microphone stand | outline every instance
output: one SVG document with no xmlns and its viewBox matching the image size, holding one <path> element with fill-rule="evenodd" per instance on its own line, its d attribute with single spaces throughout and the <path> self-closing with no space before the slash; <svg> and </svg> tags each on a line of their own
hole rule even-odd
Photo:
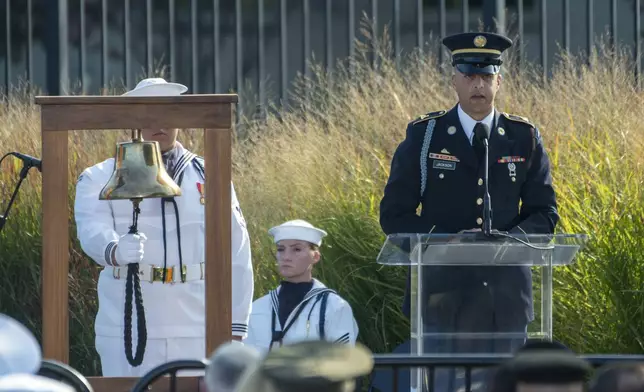
<svg viewBox="0 0 644 392">
<path fill-rule="evenodd" d="M 487 237 L 492 237 L 492 215 L 491 198 L 489 192 L 488 184 L 489 170 L 489 151 L 488 138 L 484 136 L 483 141 L 485 151 L 484 164 L 484 180 L 485 184 L 484 205 L 484 211 L 483 234 Z"/>
<path fill-rule="evenodd" d="M 20 176 L 8 205 L 7 206 L 5 211 L 3 215 L 0 215 L 0 232 L 1 232 L 5 224 L 9 214 L 10 209 L 14 202 L 20 187 L 23 181 L 26 177 L 29 171 L 34 165 L 23 161 L 23 166 L 20 172 Z"/>
</svg>

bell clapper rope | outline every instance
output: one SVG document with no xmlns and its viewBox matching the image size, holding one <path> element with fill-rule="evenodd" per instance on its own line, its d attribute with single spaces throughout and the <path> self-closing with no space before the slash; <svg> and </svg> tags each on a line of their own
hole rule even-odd
<svg viewBox="0 0 644 392">
<path fill-rule="evenodd" d="M 138 263 L 128 264 L 126 283 L 124 318 L 124 340 L 126 357 L 131 366 L 137 367 L 142 363 L 147 339 L 147 330 L 141 290 Z M 140 212 L 140 204 L 143 198 L 134 198 L 130 199 L 133 205 L 133 222 L 129 229 L 129 234 L 138 234 L 138 219 Z M 132 323 L 133 293 L 136 306 L 137 324 L 137 346 L 134 358 L 132 352 Z M 142 141 L 141 132 L 138 128 L 132 131 L 132 142 L 138 142 Z"/>
</svg>

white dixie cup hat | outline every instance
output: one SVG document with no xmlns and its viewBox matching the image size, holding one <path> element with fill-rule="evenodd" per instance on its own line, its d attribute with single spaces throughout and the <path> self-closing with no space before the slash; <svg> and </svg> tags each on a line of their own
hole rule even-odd
<svg viewBox="0 0 644 392">
<path fill-rule="evenodd" d="M 33 374 L 37 373 L 41 366 L 42 354 L 41 349 L 36 339 L 29 329 L 14 319 L 4 314 L 0 314 L 0 377 L 15 374 Z"/>
<path fill-rule="evenodd" d="M 188 87 L 179 83 L 168 82 L 162 78 L 147 78 L 140 81 L 135 88 L 121 95 L 124 96 L 177 96 L 185 93 L 188 89 Z"/>
<path fill-rule="evenodd" d="M 306 241 L 315 245 L 320 246 L 322 242 L 322 238 L 328 234 L 324 230 L 318 229 L 308 222 L 303 220 L 299 219 L 288 221 L 278 226 L 273 227 L 268 231 L 271 236 L 272 234 L 275 244 L 282 240 L 299 240 Z"/>
</svg>

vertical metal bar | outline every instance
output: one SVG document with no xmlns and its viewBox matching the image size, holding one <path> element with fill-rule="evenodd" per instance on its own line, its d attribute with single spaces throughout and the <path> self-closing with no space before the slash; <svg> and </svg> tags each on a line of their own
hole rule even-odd
<svg viewBox="0 0 644 392">
<path fill-rule="evenodd" d="M 27 80 L 33 85 L 33 33 L 32 6 L 32 0 L 27 0 Z"/>
<path fill-rule="evenodd" d="M 288 70 L 287 49 L 287 25 L 288 21 L 287 16 L 287 7 L 286 0 L 280 0 L 280 72 L 281 94 L 282 104 L 286 106 L 288 86 L 288 76 L 287 72 Z"/>
<path fill-rule="evenodd" d="M 594 43 L 594 0 L 587 0 L 587 34 L 588 58 L 590 64 Z"/>
<path fill-rule="evenodd" d="M 372 45 L 373 51 L 372 63 L 372 67 L 376 68 L 377 64 L 377 56 L 376 52 L 378 44 L 378 38 L 377 40 L 378 32 L 378 0 L 371 0 L 371 13 L 372 17 L 373 35 L 372 39 L 373 39 Z"/>
<path fill-rule="evenodd" d="M 634 3 L 635 25 L 635 38 L 635 49 L 634 47 L 635 55 L 635 63 L 636 81 L 636 85 L 639 91 L 641 87 L 641 35 L 641 25 L 640 8 L 641 4 L 640 0 L 635 0 Z"/>
<path fill-rule="evenodd" d="M 483 11 L 485 30 L 488 31 L 494 31 L 500 34 L 505 34 L 505 0 L 484 0 Z"/>
<path fill-rule="evenodd" d="M 219 0 L 213 0 L 213 46 L 214 44 L 213 52 L 214 88 L 214 93 L 220 93 L 221 88 L 220 85 L 220 60 L 219 62 L 220 54 L 220 11 Z"/>
<path fill-rule="evenodd" d="M 124 66 L 125 82 L 126 86 L 128 89 L 132 88 L 130 75 L 131 71 L 131 37 L 130 14 L 130 0 L 125 0 L 124 5 L 124 46 L 125 62 Z"/>
<path fill-rule="evenodd" d="M 524 11 L 523 0 L 517 0 L 518 12 L 518 25 L 519 43 L 518 47 L 519 55 L 519 66 L 522 68 L 524 64 Z"/>
<path fill-rule="evenodd" d="M 265 77 L 265 54 L 264 31 L 265 19 L 264 10 L 264 0 L 258 0 L 258 68 L 259 66 L 258 75 L 259 73 L 258 82 L 258 86 L 260 110 L 263 114 L 263 110 L 266 104 L 265 100 L 266 98 L 264 89 L 265 85 L 264 81 Z"/>
<path fill-rule="evenodd" d="M 400 24 L 400 0 L 394 0 L 393 3 L 394 30 L 394 42 L 395 60 L 397 68 L 400 64 L 401 37 Z"/>
<path fill-rule="evenodd" d="M 563 6 L 564 40 L 564 49 L 569 52 L 570 48 L 570 0 L 563 0 Z"/>
<path fill-rule="evenodd" d="M 236 0 L 235 5 L 235 33 L 236 55 L 236 85 L 237 93 L 241 94 L 243 87 L 243 70 L 242 35 L 242 4 L 241 0 Z M 239 119 L 242 115 L 242 105 L 239 103 L 238 107 Z"/>
<path fill-rule="evenodd" d="M 169 17 L 170 41 L 169 45 L 170 59 L 170 70 L 171 80 L 176 81 L 177 76 L 176 67 L 176 28 L 175 5 L 175 0 L 169 0 Z"/>
<path fill-rule="evenodd" d="M 326 24 L 325 28 L 326 36 L 326 41 L 325 43 L 326 49 L 325 53 L 327 70 L 327 77 L 328 87 L 331 88 L 332 84 L 332 72 L 334 64 L 333 52 L 332 42 L 333 44 L 333 31 L 332 16 L 333 18 L 332 0 L 326 0 Z"/>
<path fill-rule="evenodd" d="M 469 32 L 469 0 L 462 0 L 462 28 L 463 32 Z"/>
<path fill-rule="evenodd" d="M 424 44 L 424 19 L 423 0 L 417 0 L 416 4 L 417 24 L 417 45 L 420 49 L 422 51 Z"/>
<path fill-rule="evenodd" d="M 548 66 L 547 51 L 547 9 L 546 0 L 541 0 L 540 14 L 541 22 L 541 56 L 544 81 L 547 77 L 548 73 L 547 64 Z"/>
<path fill-rule="evenodd" d="M 146 0 L 146 65 L 148 76 L 151 76 L 153 69 L 153 45 L 152 22 L 152 0 Z"/>
<path fill-rule="evenodd" d="M 611 20 L 611 43 L 614 49 L 616 47 L 617 43 L 617 0 L 611 0 L 611 8 L 610 12 Z"/>
<path fill-rule="evenodd" d="M 58 58 L 59 65 L 58 66 L 59 94 L 68 94 L 69 86 L 69 68 L 68 45 L 68 0 L 58 0 L 58 29 L 57 33 L 59 57 Z"/>
<path fill-rule="evenodd" d="M 101 87 L 106 89 L 108 82 L 108 37 L 107 6 L 107 0 L 102 0 L 101 9 L 101 60 L 102 69 L 101 80 Z"/>
<path fill-rule="evenodd" d="M 8 96 L 11 84 L 12 70 L 12 57 L 11 34 L 11 9 L 10 5 L 12 0 L 6 0 L 5 6 L 6 10 L 6 26 L 6 59 L 5 78 L 6 82 L 5 85 L 7 90 L 6 92 Z"/>
<path fill-rule="evenodd" d="M 303 0 L 303 60 L 304 74 L 306 79 L 310 78 L 309 56 L 311 55 L 310 36 L 310 0 Z"/>
<path fill-rule="evenodd" d="M 440 0 L 439 5 L 439 22 L 440 38 L 443 39 L 446 35 L 446 0 Z M 445 51 L 442 45 L 439 45 L 439 62 L 442 63 L 445 59 Z"/>
<path fill-rule="evenodd" d="M 198 24 L 197 15 L 197 0 L 192 0 L 191 3 L 191 61 L 192 73 L 191 77 L 192 91 L 193 95 L 199 93 L 198 78 L 198 41 L 197 28 Z"/>
<path fill-rule="evenodd" d="M 355 0 L 348 0 L 348 18 L 349 54 L 350 58 L 353 58 L 355 54 L 355 41 L 354 43 L 355 37 Z"/>
</svg>

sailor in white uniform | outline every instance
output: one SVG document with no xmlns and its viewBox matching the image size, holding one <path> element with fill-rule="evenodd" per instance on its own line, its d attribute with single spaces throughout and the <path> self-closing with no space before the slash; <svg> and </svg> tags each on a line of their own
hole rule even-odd
<svg viewBox="0 0 644 392">
<path fill-rule="evenodd" d="M 165 167 L 171 177 L 181 187 L 182 195 L 174 198 L 145 199 L 141 202 L 138 223 L 139 234 L 128 234 L 132 219 L 133 206 L 129 200 L 99 201 L 99 193 L 108 181 L 114 169 L 114 159 L 110 158 L 84 170 L 78 178 L 74 210 L 78 236 L 83 251 L 97 263 L 104 267 L 98 279 L 98 313 L 95 320 L 96 348 L 101 360 L 103 376 L 142 376 L 151 369 L 170 360 L 205 357 L 205 298 L 204 294 L 205 224 L 204 162 L 202 158 L 187 150 L 176 139 L 178 130 L 142 129 L 143 139 L 159 142 Z M 249 238 L 246 226 L 234 188 L 231 182 L 232 248 L 232 338 L 240 340 L 245 336 L 252 302 L 254 283 Z M 158 78 L 142 80 L 135 89 L 124 95 L 155 96 L 181 95 L 188 87 Z M 138 263 L 143 307 L 129 295 L 126 309 L 126 282 L 128 264 Z M 138 320 L 144 315 L 146 323 L 144 329 L 138 330 Z M 124 320 L 131 316 L 131 335 Z M 143 343 L 141 351 L 134 352 L 139 340 Z"/>
<path fill-rule="evenodd" d="M 282 282 L 275 290 L 253 302 L 248 334 L 243 344 L 252 345 L 263 354 L 279 346 L 306 340 L 323 340 L 354 345 L 358 334 L 358 328 L 350 305 L 334 291 L 328 288 L 320 281 L 312 278 L 312 268 L 319 261 L 321 256 L 319 248 L 323 238 L 327 233 L 302 220 L 292 220 L 268 230 L 277 246 L 277 263 Z"/>
</svg>

